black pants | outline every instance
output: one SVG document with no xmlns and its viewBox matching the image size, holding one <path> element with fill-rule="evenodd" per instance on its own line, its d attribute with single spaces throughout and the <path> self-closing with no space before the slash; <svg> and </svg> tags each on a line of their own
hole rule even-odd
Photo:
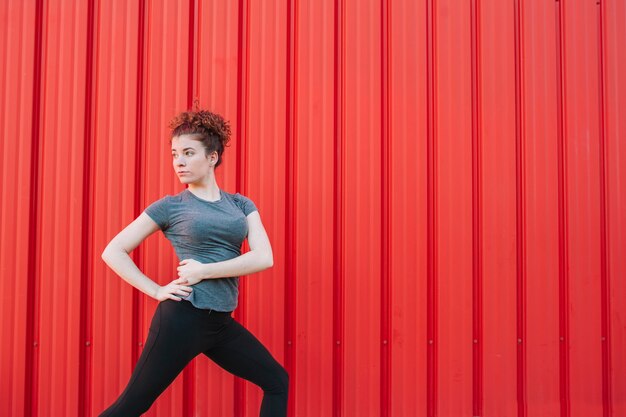
<svg viewBox="0 0 626 417">
<path fill-rule="evenodd" d="M 264 392 L 260 413 L 260 417 L 286 417 L 289 378 L 286 371 L 252 333 L 232 318 L 231 313 L 199 309 L 186 300 L 176 301 L 168 299 L 159 303 L 152 319 L 146 343 L 136 366 L 125 389 L 114 403 L 99 416 L 138 416 L 147 411 L 160 394 L 166 389 L 189 362 L 201 352 L 228 372 L 252 382 L 262 388 Z"/>
</svg>

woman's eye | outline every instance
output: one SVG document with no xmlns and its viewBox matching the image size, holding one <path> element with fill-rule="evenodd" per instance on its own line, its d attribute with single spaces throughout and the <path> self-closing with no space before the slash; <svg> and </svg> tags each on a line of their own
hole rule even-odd
<svg viewBox="0 0 626 417">
<path fill-rule="evenodd" d="M 193 152 L 187 152 L 186 155 L 189 156 L 189 155 L 193 155 Z"/>
</svg>

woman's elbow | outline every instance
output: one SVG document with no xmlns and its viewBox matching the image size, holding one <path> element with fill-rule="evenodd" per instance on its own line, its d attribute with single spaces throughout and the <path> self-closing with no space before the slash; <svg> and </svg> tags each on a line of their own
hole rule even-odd
<svg viewBox="0 0 626 417">
<path fill-rule="evenodd" d="M 101 255 L 101 259 L 107 264 L 109 263 L 109 260 L 112 253 L 112 249 L 110 245 L 109 245 L 102 251 Z"/>
<path fill-rule="evenodd" d="M 263 263 L 264 269 L 267 269 L 273 267 L 274 262 L 273 261 L 273 254 L 270 252 L 268 252 L 264 254 L 263 259 Z"/>
<path fill-rule="evenodd" d="M 105 263 L 109 264 L 110 259 L 117 253 L 121 252 L 123 250 L 112 242 L 111 242 L 106 246 L 101 254 L 101 258 Z"/>
</svg>

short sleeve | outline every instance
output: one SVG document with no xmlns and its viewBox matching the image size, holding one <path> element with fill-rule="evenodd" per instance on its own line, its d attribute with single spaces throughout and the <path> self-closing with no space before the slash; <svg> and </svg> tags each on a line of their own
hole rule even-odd
<svg viewBox="0 0 626 417">
<path fill-rule="evenodd" d="M 165 196 L 149 205 L 144 211 L 164 232 L 169 226 L 169 196 Z"/>
<path fill-rule="evenodd" d="M 242 210 L 245 216 L 247 216 L 251 213 L 258 210 L 256 206 L 252 200 L 238 193 L 236 195 L 238 202 L 238 204 Z"/>
</svg>

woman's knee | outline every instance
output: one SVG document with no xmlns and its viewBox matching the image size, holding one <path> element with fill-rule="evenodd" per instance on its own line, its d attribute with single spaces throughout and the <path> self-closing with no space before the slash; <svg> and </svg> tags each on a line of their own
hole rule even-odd
<svg viewBox="0 0 626 417">
<path fill-rule="evenodd" d="M 285 393 L 289 390 L 289 375 L 285 368 L 279 364 L 273 369 L 273 383 L 271 388 L 267 391 Z"/>
</svg>

